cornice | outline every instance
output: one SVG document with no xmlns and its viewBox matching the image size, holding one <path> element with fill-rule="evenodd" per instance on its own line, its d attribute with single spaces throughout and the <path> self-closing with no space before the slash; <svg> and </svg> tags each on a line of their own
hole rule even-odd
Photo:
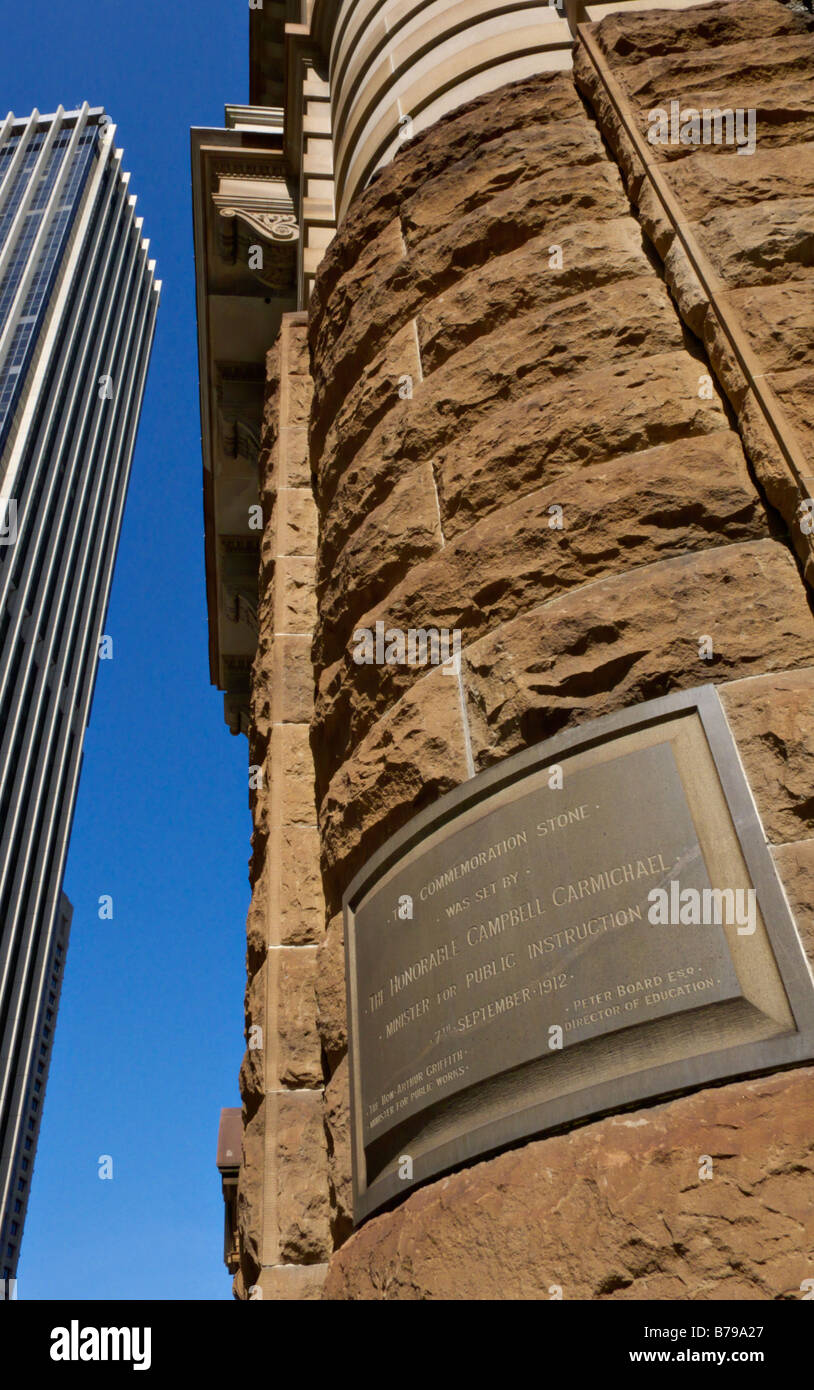
<svg viewBox="0 0 814 1390">
<path fill-rule="evenodd" d="M 202 152 L 209 157 L 210 165 L 214 156 L 222 159 L 223 167 L 209 169 L 210 177 L 218 178 L 227 177 L 236 177 L 249 180 L 266 181 L 273 179 L 284 181 L 290 177 L 290 168 L 286 160 L 279 151 L 269 151 L 267 157 L 263 151 L 253 151 L 250 159 L 242 152 L 233 156 L 229 150 L 211 149 Z"/>
</svg>

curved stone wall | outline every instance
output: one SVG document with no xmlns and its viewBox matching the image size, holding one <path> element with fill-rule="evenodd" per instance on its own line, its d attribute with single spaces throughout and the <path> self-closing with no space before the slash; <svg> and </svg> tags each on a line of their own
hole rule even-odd
<svg viewBox="0 0 814 1390">
<path fill-rule="evenodd" d="M 814 1209 L 808 1199 L 814 1179 L 809 1120 L 814 1071 L 810 1068 L 706 1091 L 634 1114 L 615 1116 L 563 1135 L 527 1145 L 423 1188 L 392 1213 L 369 1222 L 332 1260 L 323 1296 L 330 1299 L 715 1300 L 801 1299 L 811 1273 Z"/>
<path fill-rule="evenodd" d="M 444 118 L 399 154 L 353 204 L 317 275 L 309 329 L 314 387 L 309 446 L 319 521 L 314 659 L 318 687 L 312 733 L 328 931 L 317 951 L 317 1013 L 326 1073 L 325 1109 L 334 1241 L 350 1234 L 341 895 L 353 875 L 383 841 L 425 805 L 497 759 L 581 721 L 675 690 L 714 681 L 721 696 L 801 931 L 808 929 L 814 873 L 814 804 L 803 768 L 814 730 L 814 621 L 786 528 L 755 481 L 701 343 L 681 323 L 657 258 L 642 236 L 618 172 L 568 73 L 552 73 L 513 84 Z M 422 1189 L 394 1215 L 373 1218 L 340 1254 L 328 1287 L 341 1296 L 445 1296 L 442 1282 L 392 1272 L 402 1237 L 420 1241 L 455 1194 L 490 1191 L 483 1218 L 506 1233 L 513 1219 L 500 1176 L 521 1159 L 508 1155 Z M 458 628 L 464 643 L 459 681 L 434 670 L 354 664 L 351 635 L 379 621 L 390 627 Z M 747 1083 L 661 1106 L 667 1130 L 719 1093 L 748 1118 L 747 1097 L 779 1094 Z M 526 1180 L 540 1163 L 572 1181 L 564 1138 L 529 1144 Z M 523 1248 L 539 1237 L 549 1203 L 531 1208 Z M 573 1297 L 603 1296 L 629 1284 L 595 1285 L 586 1273 Z M 577 1223 L 570 1235 L 572 1270 L 585 1255 Z M 531 1273 L 520 1296 L 549 1296 Z M 443 1237 L 435 1254 L 455 1260 L 455 1237 Z M 461 1221 L 467 1230 L 476 1210 L 462 1195 Z M 620 1123 L 643 1129 L 652 1108 Z M 701 656 L 700 638 L 712 634 L 713 658 Z M 778 1085 L 810 1086 L 810 1072 Z"/>
<path fill-rule="evenodd" d="M 571 34 L 567 22 L 547 0 L 518 5 L 516 0 L 338 0 L 316 0 L 311 31 L 329 55 L 337 218 L 341 221 L 351 201 L 377 168 L 389 161 L 403 141 L 413 137 L 453 109 L 508 82 L 545 70 L 570 67 Z"/>
</svg>

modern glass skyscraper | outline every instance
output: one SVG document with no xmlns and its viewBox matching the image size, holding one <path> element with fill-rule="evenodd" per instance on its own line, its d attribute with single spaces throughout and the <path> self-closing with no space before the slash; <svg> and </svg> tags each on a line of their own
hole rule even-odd
<svg viewBox="0 0 814 1390">
<path fill-rule="evenodd" d="M 160 291 L 114 140 L 115 128 L 100 107 L 0 121 L 0 1236 L 0 1278 L 14 1278 L 44 1090 L 44 1076 L 56 1012 L 55 961 L 64 962 L 70 913 L 61 889 L 80 766 Z"/>
</svg>

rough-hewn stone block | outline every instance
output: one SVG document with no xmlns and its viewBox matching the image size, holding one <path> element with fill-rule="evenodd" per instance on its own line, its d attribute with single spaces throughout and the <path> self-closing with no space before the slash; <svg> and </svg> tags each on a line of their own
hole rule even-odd
<svg viewBox="0 0 814 1390">
<path fill-rule="evenodd" d="M 339 1245 L 350 1235 L 353 1224 L 353 1207 L 351 1165 L 349 1081 L 348 1060 L 344 1057 L 325 1089 L 325 1118 L 329 1139 L 329 1151 L 328 1166 L 331 1194 L 332 1224 L 335 1243 Z"/>
<path fill-rule="evenodd" d="M 282 825 L 276 853 L 280 857 L 277 867 L 278 891 L 279 944 L 293 946 L 319 943 L 324 935 L 324 906 L 319 869 L 319 834 L 314 826 Z"/>
<path fill-rule="evenodd" d="M 329 1204 L 327 1183 L 323 1176 L 327 1167 L 322 1095 L 317 1090 L 269 1095 L 266 1106 L 273 1102 L 273 1120 L 270 1125 L 276 1148 L 277 1182 L 277 1216 L 279 1235 L 280 1262 L 308 1264 L 325 1261 L 332 1247 L 329 1222 Z"/>
<path fill-rule="evenodd" d="M 442 546 L 438 500 L 431 462 L 411 470 L 396 483 L 381 505 L 372 509 L 349 536 L 339 555 L 331 558 L 323 547 L 322 565 L 324 572 L 319 605 L 319 616 L 315 637 L 314 662 L 323 666 L 336 659 L 361 615 L 393 587 L 412 565 L 437 551 Z"/>
<path fill-rule="evenodd" d="M 311 638 L 307 635 L 277 634 L 271 643 L 270 660 L 266 667 L 269 672 L 266 683 L 269 721 L 275 723 L 308 723 L 313 710 L 313 669 L 311 659 Z M 261 683 L 257 676 L 253 685 L 256 691 Z"/>
<path fill-rule="evenodd" d="M 283 1301 L 317 1301 L 321 1299 L 327 1270 L 327 1263 L 305 1265 L 292 1264 L 263 1267 L 260 1271 L 256 1283 L 264 1300 Z"/>
<path fill-rule="evenodd" d="M 804 840 L 774 847 L 773 854 L 778 873 L 783 883 L 810 966 L 814 972 L 814 837 Z"/>
<path fill-rule="evenodd" d="M 683 351 L 642 358 L 599 369 L 540 389 L 474 421 L 464 413 L 457 437 L 442 450 L 438 465 L 444 533 L 448 538 L 462 531 L 506 498 L 590 464 L 602 462 L 615 454 L 630 453 L 665 443 L 678 437 L 721 430 L 727 422 L 719 400 L 699 398 L 699 382 L 705 368 Z"/>
<path fill-rule="evenodd" d="M 323 1081 L 319 1035 L 316 1026 L 316 1001 L 314 987 L 316 946 L 282 946 L 269 951 L 266 962 L 267 981 L 266 986 L 269 998 L 268 1027 L 276 1036 L 265 1038 L 267 1061 L 266 1073 L 269 1086 L 320 1087 Z"/>
<path fill-rule="evenodd" d="M 279 444 L 278 467 L 279 485 L 291 487 L 309 487 L 311 477 L 308 450 L 308 432 L 306 426 L 286 428 L 281 433 Z"/>
<path fill-rule="evenodd" d="M 769 840 L 775 843 L 794 841 L 814 835 L 814 782 L 811 769 L 814 756 L 814 668 L 795 671 L 777 672 L 721 686 L 719 693 L 732 730 Z"/>
<path fill-rule="evenodd" d="M 323 942 L 318 949 L 315 976 L 315 991 L 317 1006 L 317 1022 L 324 1051 L 331 1069 L 335 1069 L 347 1049 L 347 1032 L 344 933 L 343 916 L 339 913 L 333 917 L 328 925 Z"/>
<path fill-rule="evenodd" d="M 422 377 L 415 323 L 411 318 L 384 345 L 371 362 L 364 367 L 356 381 L 341 402 L 321 449 L 319 463 L 318 494 L 323 511 L 343 471 L 378 423 L 399 399 L 410 399 L 413 391 L 418 390 Z M 319 432 L 315 429 L 312 433 L 312 443 L 316 443 Z"/>
<path fill-rule="evenodd" d="M 332 1259 L 325 1287 L 326 1299 L 522 1299 L 800 1300 L 811 1271 L 814 1213 L 810 1198 L 814 1169 L 809 1129 L 814 1070 L 806 1068 L 696 1093 L 676 1101 L 599 1121 L 561 1136 L 536 1141 L 449 1176 L 411 1195 L 399 1208 L 363 1226 Z M 700 1159 L 712 1158 L 712 1179 L 701 1180 Z"/>
<path fill-rule="evenodd" d="M 394 542 L 403 541 L 385 573 L 395 571 L 397 556 L 408 571 L 403 579 L 393 573 L 390 590 L 380 604 L 366 612 L 358 606 L 355 586 L 349 582 L 331 594 L 329 637 L 315 649 L 323 659 L 337 660 L 355 625 L 374 631 L 376 622 L 401 630 L 430 626 L 460 630 L 466 643 L 525 609 L 602 576 L 689 551 L 769 535 L 769 526 L 748 473 L 740 442 L 730 430 L 723 430 L 628 454 L 573 473 L 505 504 L 453 539 L 426 560 L 404 528 L 394 529 Z M 407 669 L 391 668 L 379 671 L 382 710 L 415 678 Z M 378 552 L 360 548 L 355 566 L 373 568 Z M 339 573 L 346 574 L 358 551 L 352 541 L 343 553 Z"/>
<path fill-rule="evenodd" d="M 562 265 L 559 269 L 551 248 L 555 244 L 550 229 L 465 274 L 439 296 L 423 304 L 417 320 L 424 371 L 427 375 L 463 346 L 481 337 L 492 334 L 497 327 L 523 314 L 537 313 L 541 318 L 548 307 L 577 294 L 644 273 L 649 267 L 638 230 L 629 216 L 596 221 L 578 219 L 572 222 L 558 223 L 555 243 L 563 249 Z"/>
<path fill-rule="evenodd" d="M 253 1282 L 260 1268 L 263 1219 L 266 1106 L 263 1102 L 251 1118 L 244 1117 L 242 1160 L 238 1177 L 237 1216 L 243 1277 L 248 1284 Z"/>
<path fill-rule="evenodd" d="M 805 358 L 812 329 L 806 299 L 814 253 L 810 228 L 814 207 L 808 174 L 814 166 L 814 18 L 765 0 L 741 0 L 736 4 L 705 6 L 692 14 L 649 14 L 642 26 L 638 13 L 610 15 L 592 33 L 609 60 L 610 81 L 620 84 L 622 108 L 612 101 L 584 43 L 577 46 L 575 79 L 592 104 L 604 135 L 618 156 L 631 200 L 638 203 L 641 223 L 664 262 L 665 276 L 685 321 L 704 341 L 713 368 L 737 415 L 739 432 L 759 483 L 786 523 L 809 584 L 814 584 L 814 546 L 801 525 L 799 474 L 807 471 L 802 460 L 814 437 L 814 409 L 798 363 Z M 705 144 L 649 143 L 636 153 L 627 131 L 632 122 L 644 140 L 654 106 L 667 110 L 672 99 L 686 107 L 748 112 L 756 144 L 749 153 L 743 126 Z M 745 290 L 762 291 L 767 309 L 759 312 L 760 296 Z"/>
<path fill-rule="evenodd" d="M 278 554 L 290 556 L 310 556 L 316 551 L 317 519 L 311 488 L 289 488 L 281 487 L 277 494 L 277 530 Z"/>
<path fill-rule="evenodd" d="M 275 569 L 274 630 L 279 633 L 307 634 L 312 631 L 316 614 L 316 603 L 314 589 L 315 561 L 309 557 L 283 556 L 276 561 Z"/>
<path fill-rule="evenodd" d="M 323 849 L 323 871 L 327 906 L 335 911 L 344 888 L 365 858 L 402 824 L 424 806 L 465 779 L 469 772 L 457 679 L 435 670 L 418 681 L 390 711 L 377 723 L 333 777 L 321 805 L 319 817 Z"/>
<path fill-rule="evenodd" d="M 814 657 L 814 626 L 796 566 L 786 548 L 770 539 L 710 550 L 636 569 L 559 598 L 513 621 L 465 650 L 464 661 L 473 751 L 479 767 L 581 720 L 709 680 L 717 682 L 772 669 L 809 665 Z M 700 655 L 700 637 L 712 637 L 714 655 L 709 661 Z"/>
</svg>

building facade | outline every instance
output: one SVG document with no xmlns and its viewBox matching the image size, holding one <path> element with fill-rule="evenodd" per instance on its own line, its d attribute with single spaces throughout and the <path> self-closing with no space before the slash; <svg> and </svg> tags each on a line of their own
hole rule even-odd
<svg viewBox="0 0 814 1390">
<path fill-rule="evenodd" d="M 250 108 L 229 108 L 228 131 L 192 133 L 212 678 L 224 691 L 229 727 L 248 732 L 253 839 L 248 937 L 242 1157 L 237 1188 L 238 1298 L 803 1298 L 811 1271 L 810 1044 L 790 1025 L 792 1066 L 732 1055 L 715 1077 L 689 1066 L 681 1083 L 628 1094 L 473 1159 L 469 1149 L 437 1175 L 392 1174 L 389 1203 L 360 1222 L 354 1081 L 349 1069 L 347 994 L 359 962 L 344 939 L 355 882 L 440 802 L 526 752 L 703 686 L 716 703 L 776 897 L 791 922 L 788 962 L 795 989 L 811 993 L 814 821 L 810 792 L 814 702 L 812 403 L 804 365 L 814 345 L 809 224 L 814 26 L 801 5 L 774 0 L 540 5 L 316 3 L 267 7 L 250 15 Z M 357 633 L 456 631 L 461 654 L 453 672 L 353 657 Z M 737 817 L 725 811 L 704 832 L 708 867 Z M 284 278 L 280 294 L 259 279 L 271 264 Z"/>
<path fill-rule="evenodd" d="M 30 1179 L 47 1062 L 70 920 L 61 889 L 87 724 L 160 292 L 110 121 L 101 108 L 16 118 L 10 113 L 0 126 L 0 730 L 0 1225 L 4 1231 L 2 1268 L 15 1272 Z"/>
<path fill-rule="evenodd" d="M 42 988 L 33 994 L 26 1020 L 28 1034 L 20 1051 L 30 1059 L 28 1072 L 18 1090 L 18 1110 L 8 1118 L 7 1130 L 16 1142 L 16 1150 L 11 1152 L 8 1194 L 0 1223 L 0 1246 L 4 1254 L 0 1271 L 0 1295 L 8 1293 L 10 1281 L 15 1279 L 38 1141 L 68 947 L 73 910 L 67 898 L 62 893 L 49 948 Z"/>
</svg>

